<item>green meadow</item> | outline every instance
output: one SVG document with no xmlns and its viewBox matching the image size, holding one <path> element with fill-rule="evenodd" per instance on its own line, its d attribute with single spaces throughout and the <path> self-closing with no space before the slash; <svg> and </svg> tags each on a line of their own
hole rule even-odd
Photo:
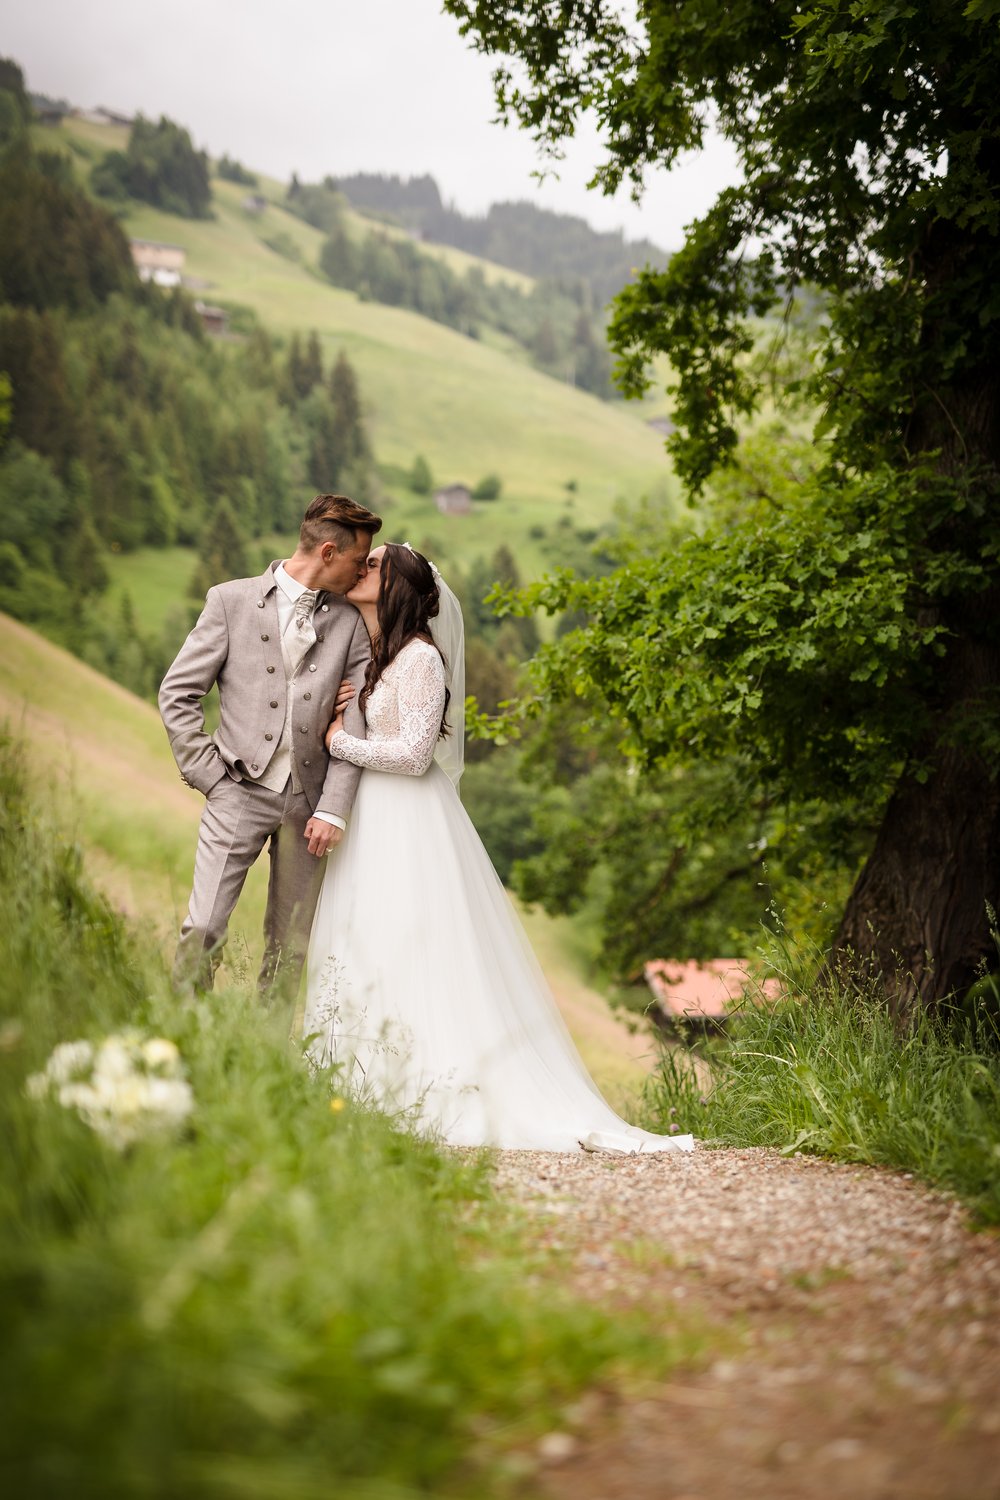
<svg viewBox="0 0 1000 1500">
<path fill-rule="evenodd" d="M 553 525 L 571 498 L 573 520 L 583 527 L 606 522 L 615 502 L 670 482 L 661 437 L 646 424 L 657 403 L 604 402 L 534 370 L 500 338 L 476 340 L 405 310 L 364 301 L 325 282 L 315 268 L 324 235 L 281 207 L 282 185 L 262 178 L 261 194 L 270 200 L 261 216 L 241 208 L 247 189 L 215 178 L 213 220 L 189 220 L 131 203 L 122 221 L 128 235 L 178 244 L 186 250 L 185 274 L 199 282 L 204 300 L 249 306 L 269 330 L 280 336 L 316 329 L 328 362 L 343 348 L 359 373 L 375 450 L 381 464 L 408 469 L 417 453 L 425 455 L 437 483 L 475 482 L 492 471 L 503 479 L 503 496 L 489 511 L 484 504 L 470 517 L 448 519 L 448 527 L 477 528 L 476 552 L 488 554 L 499 535 L 527 537 L 532 526 Z M 125 132 L 71 121 L 40 134 L 45 143 L 70 149 L 84 171 L 106 150 L 123 146 Z M 518 281 L 517 275 L 456 252 L 425 245 L 460 270 L 477 263 L 488 278 Z M 293 246 L 298 260 L 268 247 L 266 239 Z M 417 508 L 403 505 L 399 522 L 418 524 Z M 386 227 L 350 216 L 356 230 Z M 565 487 L 571 480 L 577 486 L 571 497 Z"/>
</svg>

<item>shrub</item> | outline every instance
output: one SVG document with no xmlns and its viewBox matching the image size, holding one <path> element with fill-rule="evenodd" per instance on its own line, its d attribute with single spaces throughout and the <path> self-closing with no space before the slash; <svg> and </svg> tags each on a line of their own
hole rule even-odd
<svg viewBox="0 0 1000 1500">
<path fill-rule="evenodd" d="M 488 474 L 478 481 L 472 492 L 472 499 L 491 501 L 499 498 L 502 488 L 502 480 L 495 474 Z"/>
</svg>

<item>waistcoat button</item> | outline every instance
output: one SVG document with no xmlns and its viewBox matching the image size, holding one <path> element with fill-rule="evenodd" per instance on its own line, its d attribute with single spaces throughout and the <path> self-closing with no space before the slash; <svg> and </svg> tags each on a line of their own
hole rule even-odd
<svg viewBox="0 0 1000 1500">
<path fill-rule="evenodd" d="M 305 759 L 301 762 L 303 766 L 309 766 L 311 763 L 309 759 Z"/>
<path fill-rule="evenodd" d="M 259 770 L 259 766 L 255 763 L 256 764 L 252 764 L 251 769 L 252 772 L 256 772 Z"/>
<path fill-rule="evenodd" d="M 265 606 L 265 605 L 263 600 L 257 601 L 257 607 L 262 610 Z"/>
<path fill-rule="evenodd" d="M 299 726 L 299 733 L 307 733 L 307 726 L 303 725 Z"/>
<path fill-rule="evenodd" d="M 269 742 L 273 740 L 273 735 L 269 732 L 264 735 L 265 741 Z"/>
<path fill-rule="evenodd" d="M 265 633 L 261 635 L 261 640 L 266 643 L 269 639 L 269 635 Z"/>
<path fill-rule="evenodd" d="M 318 669 L 315 663 L 311 663 L 310 665 L 309 663 L 309 670 L 310 672 L 314 672 Z M 269 670 L 273 670 L 273 667 L 272 669 Z"/>
<path fill-rule="evenodd" d="M 274 673 L 275 669 L 274 665 L 268 665 L 266 669 L 268 673 Z"/>
<path fill-rule="evenodd" d="M 270 706 L 272 709 L 279 707 L 278 700 L 270 700 Z"/>
<path fill-rule="evenodd" d="M 303 696 L 305 701 L 311 700 L 311 692 L 305 692 Z"/>
</svg>

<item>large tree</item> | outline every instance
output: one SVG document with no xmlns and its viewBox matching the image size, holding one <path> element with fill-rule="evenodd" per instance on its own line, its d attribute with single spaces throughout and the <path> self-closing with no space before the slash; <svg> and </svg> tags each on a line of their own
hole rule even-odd
<svg viewBox="0 0 1000 1500">
<path fill-rule="evenodd" d="M 821 302 L 815 362 L 804 392 L 821 415 L 815 435 L 820 463 L 791 499 L 713 522 L 669 556 L 635 561 L 596 585 L 552 581 L 543 602 L 586 609 L 592 622 L 543 654 L 538 676 L 543 693 L 600 690 L 644 759 L 739 753 L 749 780 L 797 798 L 856 791 L 866 780 L 882 821 L 844 913 L 834 950 L 881 973 L 896 1004 L 931 1003 L 968 987 L 991 952 L 988 911 L 1000 899 L 1000 583 L 997 508 L 1000 457 L 1000 3 L 981 0 L 640 0 L 631 19 L 611 0 L 444 0 L 476 47 L 500 59 L 495 77 L 499 107 L 556 154 L 585 111 L 595 114 L 607 153 L 593 181 L 606 192 L 671 166 L 715 125 L 739 152 L 743 185 L 724 190 L 664 271 L 647 270 L 619 295 L 611 333 L 626 393 L 644 390 L 651 356 L 666 352 L 675 371 L 673 461 L 695 496 L 738 451 L 738 426 L 761 398 L 760 319 L 807 287 Z"/>
</svg>

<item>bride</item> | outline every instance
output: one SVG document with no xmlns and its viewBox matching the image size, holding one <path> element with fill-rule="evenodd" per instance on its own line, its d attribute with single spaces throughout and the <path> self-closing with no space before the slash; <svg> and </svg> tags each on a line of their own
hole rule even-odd
<svg viewBox="0 0 1000 1500">
<path fill-rule="evenodd" d="M 367 574 L 347 597 L 361 612 L 375 645 L 360 698 L 367 717 L 367 740 L 345 733 L 341 708 L 326 735 L 330 754 L 365 768 L 346 835 L 327 867 L 311 933 L 304 1032 L 312 1063 L 337 1069 L 345 1086 L 384 1109 L 398 1111 L 450 1144 L 561 1151 L 583 1149 L 630 1153 L 693 1149 L 691 1136 L 657 1136 L 622 1122 L 599 1093 L 574 1047 L 518 919 L 456 790 L 463 762 L 464 636 L 459 601 L 425 558 L 405 545 L 384 544 L 370 554 Z"/>
</svg>

